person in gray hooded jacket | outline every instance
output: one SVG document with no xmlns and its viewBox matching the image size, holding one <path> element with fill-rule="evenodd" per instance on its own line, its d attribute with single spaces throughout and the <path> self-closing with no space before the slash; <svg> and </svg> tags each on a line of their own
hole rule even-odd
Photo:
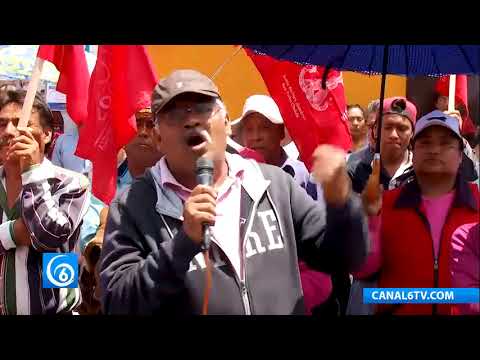
<svg viewBox="0 0 480 360">
<path fill-rule="evenodd" d="M 152 97 L 152 111 L 155 117 L 157 138 L 166 155 L 111 204 L 106 229 L 100 264 L 103 313 L 108 314 L 147 314 L 188 315 L 201 313 L 203 300 L 205 263 L 201 248 L 204 224 L 210 225 L 212 242 L 207 258 L 212 264 L 212 284 L 208 309 L 208 314 L 305 314 L 298 264 L 299 258 L 313 268 L 323 272 L 353 271 L 362 265 L 368 250 L 368 236 L 365 216 L 359 199 L 351 190 L 343 152 L 327 145 L 319 147 L 315 154 L 314 174 L 323 187 L 327 207 L 321 207 L 281 169 L 226 153 L 226 116 L 217 88 L 209 78 L 193 70 L 178 70 L 156 84 Z M 197 185 L 194 166 L 200 156 L 210 157 L 214 164 L 213 186 Z"/>
</svg>

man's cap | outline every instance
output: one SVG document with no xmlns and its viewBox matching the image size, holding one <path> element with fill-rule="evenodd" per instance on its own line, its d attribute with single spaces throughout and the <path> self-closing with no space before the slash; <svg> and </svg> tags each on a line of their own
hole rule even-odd
<svg viewBox="0 0 480 360">
<path fill-rule="evenodd" d="M 232 121 L 231 125 L 236 125 L 240 123 L 244 118 L 250 114 L 254 113 L 258 113 L 266 117 L 270 121 L 274 124 L 282 124 L 284 123 L 278 107 L 274 100 L 270 96 L 264 95 L 251 95 L 245 102 L 242 115 L 239 119 Z"/>
<path fill-rule="evenodd" d="M 441 126 L 446 128 L 453 132 L 463 143 L 463 139 L 460 133 L 459 124 L 457 119 L 442 112 L 443 111 L 435 110 L 421 117 L 416 123 L 413 139 L 416 139 L 421 132 L 428 128 L 432 126 Z"/>
<path fill-rule="evenodd" d="M 218 89 L 211 79 L 199 72 L 194 70 L 187 69 L 185 70 L 176 70 L 166 77 L 160 80 L 154 89 L 151 100 L 152 113 L 157 114 L 169 102 L 175 97 L 184 93 L 196 93 L 216 98 L 220 98 Z"/>
<path fill-rule="evenodd" d="M 417 111 L 416 106 L 405 98 L 403 97 L 394 97 L 390 98 L 384 99 L 383 115 L 391 114 L 395 114 L 400 115 L 406 117 L 411 121 L 412 125 L 415 125 L 416 121 Z"/>
</svg>

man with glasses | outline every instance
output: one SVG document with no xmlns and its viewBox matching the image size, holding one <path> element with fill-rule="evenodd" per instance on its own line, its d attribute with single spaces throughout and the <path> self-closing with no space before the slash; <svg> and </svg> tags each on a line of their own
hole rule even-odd
<svg viewBox="0 0 480 360">
<path fill-rule="evenodd" d="M 358 268 L 366 255 L 367 247 L 366 226 L 360 200 L 351 193 L 343 152 L 327 146 L 317 149 L 315 172 L 325 189 L 326 210 L 321 208 L 281 169 L 226 153 L 227 137 L 227 118 L 217 87 L 209 78 L 193 70 L 178 70 L 160 81 L 155 88 L 152 97 L 152 111 L 155 117 L 156 136 L 165 155 L 161 160 L 111 203 L 100 264 L 103 311 L 108 314 L 163 314 L 174 315 L 197 314 L 201 312 L 205 285 L 204 274 L 207 260 L 212 264 L 210 296 L 208 306 L 208 314 L 305 314 L 298 267 L 298 256 L 321 271 L 334 271 L 339 267 Z M 202 156 L 213 161 L 213 186 L 197 185 L 196 162 Z M 212 243 L 207 253 L 202 257 L 203 224 L 210 225 Z"/>
</svg>

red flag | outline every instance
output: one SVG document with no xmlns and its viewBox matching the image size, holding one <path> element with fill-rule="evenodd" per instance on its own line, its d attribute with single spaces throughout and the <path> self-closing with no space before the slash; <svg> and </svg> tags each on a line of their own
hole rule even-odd
<svg viewBox="0 0 480 360">
<path fill-rule="evenodd" d="M 464 135 L 470 134 L 474 134 L 476 130 L 472 120 L 469 115 L 468 104 L 468 81 L 466 75 L 457 75 L 456 78 L 455 99 L 455 103 L 459 104 L 465 108 L 465 113 L 462 117 L 463 122 L 461 132 Z M 435 85 L 435 91 L 440 95 L 448 97 L 449 95 L 449 76 L 443 76 L 438 79 Z"/>
<path fill-rule="evenodd" d="M 41 58 L 54 64 L 60 74 L 56 90 L 65 94 L 67 102 L 66 107 L 68 113 L 77 125 L 82 124 L 87 118 L 88 89 L 90 76 L 88 70 L 84 49 L 83 45 L 40 45 L 38 50 L 37 57 Z"/>
<path fill-rule="evenodd" d="M 325 90 L 321 87 L 324 68 L 310 65 L 304 66 L 286 61 L 280 61 L 265 55 L 259 55 L 247 49 L 246 51 L 259 71 L 268 89 L 271 96 L 277 104 L 284 120 L 285 125 L 300 153 L 300 157 L 309 170 L 312 165 L 312 155 L 317 146 L 324 144 L 331 144 L 342 148 L 347 151 L 351 148 L 351 138 L 348 127 L 343 81 L 341 72 L 332 70 L 328 73 Z"/>
<path fill-rule="evenodd" d="M 125 145 L 131 141 L 136 134 L 135 112 L 149 106 L 149 100 L 157 79 L 144 45 L 100 45 L 98 49 L 97 60 L 90 82 L 88 104 L 88 118 L 80 132 L 76 155 L 91 160 L 93 165 L 92 192 L 98 198 L 108 204 L 113 199 L 116 190 L 117 168 L 117 153 Z"/>
</svg>

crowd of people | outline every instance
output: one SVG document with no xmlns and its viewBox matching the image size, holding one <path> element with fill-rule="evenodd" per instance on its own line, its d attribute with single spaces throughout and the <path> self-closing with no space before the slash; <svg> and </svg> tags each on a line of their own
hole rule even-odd
<svg viewBox="0 0 480 360">
<path fill-rule="evenodd" d="M 272 97 L 255 94 L 246 99 L 241 117 L 231 121 L 217 86 L 206 76 L 194 70 L 177 70 L 159 81 L 152 94 L 150 107 L 136 112 L 137 136 L 117 154 L 117 194 L 108 206 L 91 194 L 92 163 L 74 155 L 80 132 L 66 112 L 62 112 L 64 130 L 58 138 L 53 131 L 53 115 L 42 97 L 36 96 L 27 128 L 18 126 L 26 91 L 11 88 L 0 90 L 0 212 L 0 314 L 157 314 L 174 315 L 209 314 L 272 314 L 326 316 L 392 314 L 433 315 L 480 314 L 480 304 L 364 304 L 362 293 L 363 288 L 421 288 L 480 287 L 479 192 L 479 132 L 465 134 L 463 123 L 464 109 L 448 112 L 440 96 L 435 103 L 437 108 L 419 118 L 416 106 L 402 95 L 384 100 L 383 114 L 379 114 L 379 99 L 372 101 L 365 110 L 358 103 L 347 107 L 352 146 L 348 153 L 325 143 L 314 151 L 312 169 L 307 169 L 287 131 L 280 110 Z M 42 252 L 75 253 L 79 254 L 79 288 L 42 288 Z M 213 162 L 213 186 L 197 184 L 196 163 L 201 156 Z M 209 250 L 203 246 L 205 224 L 209 226 L 211 243 Z M 380 149 L 380 161 L 374 156 L 377 143 Z"/>
</svg>

